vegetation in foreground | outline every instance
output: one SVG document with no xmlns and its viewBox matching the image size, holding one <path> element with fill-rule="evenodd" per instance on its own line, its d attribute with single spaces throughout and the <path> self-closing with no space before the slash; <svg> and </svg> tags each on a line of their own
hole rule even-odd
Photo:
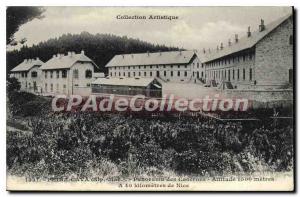
<svg viewBox="0 0 300 197">
<path fill-rule="evenodd" d="M 209 118 L 203 117 L 157 118 L 139 118 L 118 114 L 104 114 L 88 112 L 82 113 L 53 113 L 48 110 L 41 110 L 34 113 L 27 113 L 28 109 L 38 108 L 38 106 L 45 106 L 48 101 L 44 98 L 34 96 L 34 106 L 24 107 L 29 103 L 33 104 L 32 98 L 25 101 L 29 93 L 17 92 L 18 96 L 13 99 L 11 93 L 9 105 L 12 119 L 18 114 L 19 119 L 25 120 L 28 131 L 10 129 L 7 133 L 7 167 L 9 174 L 19 176 L 44 177 L 81 177 L 146 176 L 159 175 L 163 176 L 167 174 L 207 176 L 236 174 L 240 173 L 290 171 L 293 166 L 293 130 L 290 124 L 276 124 L 272 125 L 265 123 L 256 124 L 227 123 L 217 122 Z M 20 100 L 24 101 L 17 111 L 12 108 L 14 101 L 18 104 Z"/>
</svg>

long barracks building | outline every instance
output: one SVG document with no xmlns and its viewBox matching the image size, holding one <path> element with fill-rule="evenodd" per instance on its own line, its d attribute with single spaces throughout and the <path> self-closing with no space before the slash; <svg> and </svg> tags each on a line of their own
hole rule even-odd
<svg viewBox="0 0 300 197">
<path fill-rule="evenodd" d="M 205 75 L 206 83 L 213 84 L 212 81 L 217 85 L 225 81 L 231 83 L 233 87 L 245 89 L 262 89 L 279 88 L 288 84 L 292 84 L 293 80 L 293 15 L 291 14 L 266 25 L 262 19 L 261 22 L 256 31 L 252 32 L 249 26 L 245 37 L 239 39 L 237 34 L 232 42 L 230 39 L 226 45 L 222 43 L 213 51 L 204 49 L 200 56 L 201 63 L 205 68 Z"/>
<path fill-rule="evenodd" d="M 204 68 L 201 63 L 197 55 L 196 51 L 172 51 L 170 52 L 144 53 L 134 54 L 127 54 L 117 55 L 105 66 L 108 67 L 110 77 L 119 77 L 136 78 L 134 77 L 149 78 L 155 77 L 159 80 L 166 82 L 178 82 L 187 83 L 191 82 L 196 83 L 204 83 Z"/>
</svg>

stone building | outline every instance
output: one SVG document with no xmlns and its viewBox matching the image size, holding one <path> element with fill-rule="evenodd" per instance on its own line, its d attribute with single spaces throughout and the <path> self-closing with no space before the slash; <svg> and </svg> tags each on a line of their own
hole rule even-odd
<svg viewBox="0 0 300 197">
<path fill-rule="evenodd" d="M 128 54 L 116 55 L 110 60 L 106 66 L 108 68 L 110 77 L 123 77 L 132 78 L 136 77 L 147 78 L 155 78 L 164 82 L 186 82 L 200 83 L 204 81 L 204 69 L 201 65 L 200 61 L 195 51 L 173 51 L 169 52 L 144 53 L 134 54 Z"/>
<path fill-rule="evenodd" d="M 221 83 L 230 82 L 234 88 L 269 89 L 279 88 L 288 84 L 292 84 L 293 80 L 293 15 L 288 15 L 266 25 L 264 23 L 263 19 L 253 33 L 249 26 L 245 37 L 239 39 L 237 34 L 233 40 L 229 40 L 226 46 L 222 43 L 217 49 L 201 54 L 201 58 L 202 64 L 205 68 L 205 75 L 206 83 L 219 85 Z"/>
<path fill-rule="evenodd" d="M 77 54 L 74 52 L 70 52 L 66 55 L 62 54 L 53 55 L 53 57 L 41 66 L 40 69 L 42 72 L 41 82 L 42 90 L 43 94 L 47 95 L 47 94 L 51 95 L 62 94 L 68 95 L 77 94 L 84 96 L 90 95 L 91 91 L 90 84 L 94 79 L 93 77 L 94 69 L 97 65 L 81 51 L 81 53 Z"/>
<path fill-rule="evenodd" d="M 38 58 L 34 59 L 25 59 L 24 61 L 14 68 L 11 71 L 10 77 L 13 77 L 17 78 L 20 83 L 21 87 L 21 90 L 24 91 L 35 93 L 41 92 L 42 87 L 41 86 L 41 72 L 39 68 L 41 67 L 44 62 L 43 62 Z"/>
</svg>

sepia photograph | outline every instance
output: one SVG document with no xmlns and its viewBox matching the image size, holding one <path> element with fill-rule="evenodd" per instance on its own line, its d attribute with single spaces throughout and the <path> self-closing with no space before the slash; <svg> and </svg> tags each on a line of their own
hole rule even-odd
<svg viewBox="0 0 300 197">
<path fill-rule="evenodd" d="M 135 7 L 7 6 L 6 14 L 6 190 L 13 191 L 214 191 L 295 191 L 295 124 L 296 86 L 295 35 L 295 11 L 293 6 L 274 6 L 179 7 Z"/>
</svg>

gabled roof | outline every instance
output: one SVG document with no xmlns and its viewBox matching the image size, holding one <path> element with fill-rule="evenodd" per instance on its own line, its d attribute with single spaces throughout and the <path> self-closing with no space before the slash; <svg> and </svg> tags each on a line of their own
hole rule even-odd
<svg viewBox="0 0 300 197">
<path fill-rule="evenodd" d="M 11 72 L 15 72 L 28 71 L 33 67 L 36 66 L 40 66 L 45 63 L 43 62 L 37 58 L 35 59 L 26 59 L 21 63 L 11 70 Z"/>
<path fill-rule="evenodd" d="M 207 52 L 204 54 L 200 54 L 199 52 L 201 62 L 203 63 L 223 57 L 237 52 L 251 48 L 257 44 L 257 43 L 281 24 L 291 17 L 292 17 L 292 13 L 288 15 L 280 18 L 266 25 L 264 30 L 260 32 L 258 30 L 254 32 L 251 32 L 251 36 L 249 37 L 246 36 L 240 39 L 239 39 L 237 43 L 233 42 L 231 46 L 226 46 L 221 50 L 216 50 L 216 49 L 210 52 L 211 53 Z"/>
<path fill-rule="evenodd" d="M 107 63 L 106 67 L 125 66 L 149 65 L 154 65 L 181 64 L 188 64 L 191 60 L 194 57 L 195 53 L 194 51 L 173 51 L 169 52 L 164 52 L 148 53 L 128 54 L 116 55 Z"/>
<path fill-rule="evenodd" d="M 125 78 L 127 77 L 121 78 L 114 77 L 112 78 L 99 78 L 92 82 L 92 84 L 106 85 L 123 86 L 128 86 L 145 87 L 147 86 L 155 80 L 155 78 Z"/>
<path fill-rule="evenodd" d="M 68 69 L 72 67 L 76 62 L 90 62 L 95 66 L 97 67 L 97 65 L 89 58 L 84 54 L 84 52 L 77 54 L 76 54 L 73 52 L 69 52 L 68 55 L 60 54 L 55 55 L 49 60 L 40 67 L 40 69 L 44 70 L 53 69 Z"/>
</svg>

